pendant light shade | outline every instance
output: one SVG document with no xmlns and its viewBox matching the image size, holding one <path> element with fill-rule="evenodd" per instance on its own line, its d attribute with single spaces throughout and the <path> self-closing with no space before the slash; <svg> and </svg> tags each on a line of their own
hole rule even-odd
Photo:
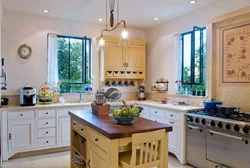
<svg viewBox="0 0 250 168">
<path fill-rule="evenodd" d="M 97 50 L 100 51 L 101 50 L 105 50 L 105 42 L 103 36 L 101 36 L 99 40 Z"/>
<path fill-rule="evenodd" d="M 119 45 L 123 46 L 127 46 L 125 47 L 130 46 L 130 43 L 128 37 L 128 32 L 126 28 L 124 27 L 122 31 L 120 40 Z"/>
</svg>

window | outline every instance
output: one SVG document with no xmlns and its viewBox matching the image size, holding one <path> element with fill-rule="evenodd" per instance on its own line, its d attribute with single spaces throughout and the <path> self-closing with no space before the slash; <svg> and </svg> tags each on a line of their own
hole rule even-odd
<svg viewBox="0 0 250 168">
<path fill-rule="evenodd" d="M 85 37 L 83 38 L 72 37 L 62 36 L 57 36 L 57 50 L 58 68 L 58 72 L 59 80 L 63 82 L 63 84 L 60 89 L 60 93 L 76 92 L 84 91 L 83 90 L 85 84 L 90 83 L 91 69 L 91 39 Z"/>
<path fill-rule="evenodd" d="M 184 85 L 191 85 L 188 87 L 192 87 L 194 85 L 203 85 L 203 87 L 206 83 L 206 28 L 204 28 L 194 27 L 192 31 L 181 34 L 182 56 L 182 73 L 181 78 L 183 82 Z"/>
</svg>

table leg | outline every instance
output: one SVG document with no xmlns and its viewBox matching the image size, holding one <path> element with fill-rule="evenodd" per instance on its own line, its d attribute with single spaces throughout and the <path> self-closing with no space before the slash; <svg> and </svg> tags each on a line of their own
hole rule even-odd
<svg viewBox="0 0 250 168">
<path fill-rule="evenodd" d="M 110 154 L 108 159 L 109 161 L 109 166 L 110 164 L 109 168 L 118 168 L 119 166 L 119 148 L 118 139 L 116 140 L 111 140 L 110 143 Z"/>
<path fill-rule="evenodd" d="M 165 133 L 164 144 L 164 164 L 163 162 L 164 168 L 168 168 L 168 132 Z"/>
</svg>

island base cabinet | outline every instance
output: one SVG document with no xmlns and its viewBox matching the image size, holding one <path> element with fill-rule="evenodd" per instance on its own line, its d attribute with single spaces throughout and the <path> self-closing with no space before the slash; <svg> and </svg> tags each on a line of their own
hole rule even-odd
<svg viewBox="0 0 250 168">
<path fill-rule="evenodd" d="M 90 143 L 89 160 L 87 165 L 91 168 L 108 168 L 107 165 L 108 164 L 107 159 L 107 154 L 94 144 L 92 142 Z"/>
<path fill-rule="evenodd" d="M 35 119 L 30 119 L 32 120 L 17 120 L 9 121 L 8 126 L 8 133 L 9 147 L 9 151 L 26 151 L 24 150 L 35 148 Z"/>
</svg>

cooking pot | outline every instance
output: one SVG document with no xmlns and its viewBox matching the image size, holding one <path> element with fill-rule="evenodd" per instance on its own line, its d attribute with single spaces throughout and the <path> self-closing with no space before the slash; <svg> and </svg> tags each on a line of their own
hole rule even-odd
<svg viewBox="0 0 250 168">
<path fill-rule="evenodd" d="M 204 105 L 204 109 L 206 110 L 210 110 L 217 111 L 218 110 L 217 105 L 222 105 L 223 102 L 218 101 L 213 99 L 209 100 L 205 100 L 203 101 Z"/>
<path fill-rule="evenodd" d="M 231 114 L 234 113 L 239 112 L 239 109 L 241 108 L 232 106 L 221 105 L 217 105 L 218 111 L 221 113 L 227 114 Z"/>
</svg>

